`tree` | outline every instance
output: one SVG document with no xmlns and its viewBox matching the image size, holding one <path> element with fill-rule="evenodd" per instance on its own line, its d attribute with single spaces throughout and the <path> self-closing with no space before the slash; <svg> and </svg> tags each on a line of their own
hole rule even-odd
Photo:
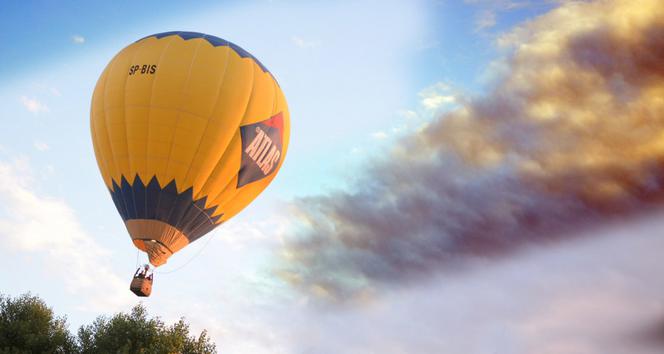
<svg viewBox="0 0 664 354">
<path fill-rule="evenodd" d="M 0 294 L 0 353 L 71 353 L 76 352 L 77 348 L 75 339 L 68 331 L 65 317 L 55 317 L 53 311 L 39 298 L 28 293 L 15 298 L 8 297 Z"/>
<path fill-rule="evenodd" d="M 196 337 L 190 334 L 189 324 L 182 318 L 173 325 L 167 326 L 157 317 L 149 317 L 144 306 L 138 303 L 129 313 L 118 313 L 109 318 L 99 316 L 92 324 L 81 326 L 76 337 L 68 331 L 65 317 L 55 317 L 52 310 L 38 297 L 26 294 L 13 298 L 0 294 L 0 354 L 49 353 L 78 353 L 82 354 L 95 353 L 129 353 L 156 354 L 166 353 L 199 354 L 216 353 L 216 346 L 210 339 L 205 330 Z"/>
<path fill-rule="evenodd" d="M 78 332 L 78 339 L 80 347 L 80 353 L 84 354 L 91 353 L 139 353 L 148 354 L 166 353 L 199 354 L 216 353 L 216 348 L 207 335 L 205 330 L 197 337 L 189 335 L 189 326 L 182 318 L 176 323 L 171 326 L 167 326 L 158 318 L 148 318 L 146 309 L 140 304 L 131 309 L 131 314 L 119 313 L 109 318 L 99 317 L 90 325 L 81 327 Z"/>
</svg>

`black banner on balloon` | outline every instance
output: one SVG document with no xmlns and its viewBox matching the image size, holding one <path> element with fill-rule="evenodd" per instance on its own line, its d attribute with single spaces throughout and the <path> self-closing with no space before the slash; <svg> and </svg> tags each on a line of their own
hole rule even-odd
<svg viewBox="0 0 664 354">
<path fill-rule="evenodd" d="M 243 126 L 240 127 L 242 146 L 242 158 L 238 178 L 237 188 L 264 178 L 276 170 L 282 154 L 283 113 L 281 112 L 266 120 L 256 123 Z"/>
</svg>

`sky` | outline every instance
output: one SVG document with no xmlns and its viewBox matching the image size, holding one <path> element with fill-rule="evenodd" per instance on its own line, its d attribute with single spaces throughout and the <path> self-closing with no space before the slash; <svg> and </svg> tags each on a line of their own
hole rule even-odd
<svg viewBox="0 0 664 354">
<path fill-rule="evenodd" d="M 196 331 L 207 329 L 221 353 L 660 353 L 664 347 L 664 309 L 661 252 L 663 159 L 664 61 L 664 13 L 657 0 L 535 1 L 490 0 L 354 1 L 275 1 L 181 2 L 17 2 L 0 4 L 0 120 L 0 226 L 0 292 L 11 295 L 31 292 L 40 296 L 75 329 L 101 315 L 125 311 L 140 302 L 168 322 L 184 316 Z M 157 273 L 152 297 L 139 300 L 126 289 L 137 264 L 146 261 L 133 247 L 97 169 L 89 129 L 89 107 L 94 84 L 107 63 L 121 48 L 146 35 L 174 30 L 205 32 L 232 41 L 255 55 L 275 75 L 288 101 L 292 126 L 289 153 L 277 178 L 259 198 L 237 216 L 172 257 Z"/>
</svg>

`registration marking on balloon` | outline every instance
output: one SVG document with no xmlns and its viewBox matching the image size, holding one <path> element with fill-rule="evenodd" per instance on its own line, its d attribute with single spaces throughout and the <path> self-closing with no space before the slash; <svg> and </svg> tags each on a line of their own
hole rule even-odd
<svg viewBox="0 0 664 354">
<path fill-rule="evenodd" d="M 149 64 L 138 65 L 139 64 L 130 66 L 129 70 L 129 74 L 130 76 L 136 74 L 155 74 L 157 68 L 157 64 L 153 64 L 149 65 Z"/>
<path fill-rule="evenodd" d="M 265 120 L 257 123 L 241 126 L 240 130 L 242 141 L 242 155 L 241 166 L 238 175 L 238 180 L 237 189 L 247 184 L 264 178 L 274 171 L 279 162 L 282 152 L 283 111 Z"/>
</svg>

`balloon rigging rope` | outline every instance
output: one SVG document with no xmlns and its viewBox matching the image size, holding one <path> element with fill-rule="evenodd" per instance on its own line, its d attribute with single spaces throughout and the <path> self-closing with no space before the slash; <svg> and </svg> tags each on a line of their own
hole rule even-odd
<svg viewBox="0 0 664 354">
<path fill-rule="evenodd" d="M 211 234 L 210 236 L 209 234 L 208 239 L 204 245 L 191 257 L 183 264 L 176 268 L 172 270 L 166 271 L 160 272 L 162 271 L 157 271 L 155 270 L 154 274 L 166 274 L 173 273 L 180 270 L 185 267 L 200 255 L 207 247 L 213 238 Z"/>
</svg>

